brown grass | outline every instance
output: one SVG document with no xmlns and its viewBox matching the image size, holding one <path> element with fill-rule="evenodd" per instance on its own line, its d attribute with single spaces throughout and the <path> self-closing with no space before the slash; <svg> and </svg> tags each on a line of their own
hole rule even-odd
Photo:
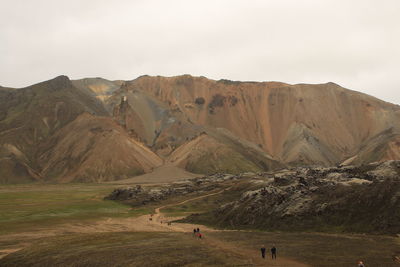
<svg viewBox="0 0 400 267">
<path fill-rule="evenodd" d="M 338 266 L 355 266 L 359 260 L 363 260 L 366 266 L 383 267 L 400 266 L 391 259 L 400 249 L 400 247 L 397 239 L 393 237 L 366 235 L 346 235 L 307 233 L 252 232 L 237 231 L 239 232 L 214 232 L 209 234 L 215 237 L 226 242 L 230 242 L 242 247 L 257 249 L 263 244 L 269 247 L 276 246 L 278 250 L 278 256 L 289 258 L 315 266 L 337 267 Z"/>
<path fill-rule="evenodd" d="M 249 262 L 234 255 L 227 255 L 219 251 L 216 251 L 202 245 L 202 241 L 194 238 L 187 234 L 175 233 L 146 233 L 120 232 L 118 233 L 108 233 L 64 236 L 41 241 L 36 245 L 14 253 L 7 256 L 0 261 L 1 266 L 75 266 L 244 266 Z"/>
</svg>

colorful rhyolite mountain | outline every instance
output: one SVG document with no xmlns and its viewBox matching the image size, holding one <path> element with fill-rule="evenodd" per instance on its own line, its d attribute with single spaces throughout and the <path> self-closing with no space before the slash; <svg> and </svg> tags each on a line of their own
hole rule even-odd
<svg viewBox="0 0 400 267">
<path fill-rule="evenodd" d="M 225 80 L 212 80 L 202 77 L 184 75 L 175 77 L 143 76 L 131 81 L 111 81 L 100 78 L 73 80 L 63 76 L 24 88 L 18 89 L 0 87 L 0 183 L 11 183 L 35 181 L 84 182 L 118 180 L 149 172 L 163 165 L 174 166 L 196 173 L 206 173 L 225 172 L 232 173 L 278 169 L 287 166 L 328 166 L 340 164 L 361 164 L 400 158 L 400 107 L 361 93 L 349 90 L 332 83 L 291 85 L 278 82 L 240 82 Z"/>
</svg>

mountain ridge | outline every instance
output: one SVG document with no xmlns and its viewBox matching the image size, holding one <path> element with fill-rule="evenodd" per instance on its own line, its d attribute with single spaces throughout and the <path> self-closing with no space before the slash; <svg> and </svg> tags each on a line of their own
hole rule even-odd
<svg viewBox="0 0 400 267">
<path fill-rule="evenodd" d="M 188 75 L 168 77 L 144 75 L 129 81 L 110 81 L 99 77 L 71 80 L 64 74 L 53 79 L 20 89 L 0 88 L 0 164 L 5 164 L 7 171 L 0 171 L 0 175 L 8 177 L 0 182 L 21 181 L 101 181 L 128 178 L 136 174 L 146 173 L 179 155 L 177 165 L 182 168 L 199 173 L 265 171 L 288 166 L 331 166 L 343 163 L 350 164 L 359 164 L 400 158 L 400 107 L 360 92 L 349 90 L 331 82 L 320 84 L 290 84 L 278 82 L 245 82 L 225 80 L 216 80 Z M 104 155 L 108 152 L 101 150 L 100 136 L 89 138 L 99 160 L 90 167 L 84 158 L 75 162 L 61 157 L 56 157 L 59 162 L 52 165 L 48 163 L 56 161 L 49 155 L 58 155 L 61 141 L 71 144 L 63 149 L 67 155 L 69 149 L 92 134 L 91 129 L 84 128 L 93 121 L 101 129 L 107 129 L 119 134 L 107 141 L 118 144 L 120 139 L 148 148 L 147 156 L 139 155 L 135 148 L 130 152 L 125 151 L 125 147 L 119 146 L 115 155 L 131 155 L 130 165 L 135 167 L 137 172 L 126 169 L 121 174 L 112 159 Z M 109 166 L 91 175 L 86 174 L 49 177 L 50 169 L 66 163 L 73 164 L 70 169 L 78 169 L 82 165 L 89 170 L 97 166 Z M 159 159 L 149 168 L 139 163 L 141 157 Z M 199 144 L 192 146 L 193 140 L 200 140 Z"/>
</svg>

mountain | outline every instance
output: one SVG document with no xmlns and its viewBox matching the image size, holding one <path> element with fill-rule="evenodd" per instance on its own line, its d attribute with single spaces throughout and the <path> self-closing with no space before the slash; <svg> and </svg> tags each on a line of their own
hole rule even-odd
<svg viewBox="0 0 400 267">
<path fill-rule="evenodd" d="M 52 80 L 34 85 L 30 87 L 14 90 L 0 95 L 1 111 L 2 117 L 0 123 L 0 145 L 2 149 L 0 154 L 1 182 L 54 181 L 66 182 L 75 181 L 100 181 L 126 178 L 147 172 L 162 164 L 163 160 L 142 144 L 129 137 L 125 130 L 112 119 L 102 102 L 78 88 L 65 76 L 61 76 Z"/>
<path fill-rule="evenodd" d="M 80 113 L 87 112 L 100 116 L 107 116 L 108 113 L 102 104 L 97 101 L 93 98 L 88 96 L 73 86 L 68 77 L 64 76 L 60 76 L 54 79 L 21 89 L 8 90 L 0 93 L 0 165 L 3 166 L 0 172 L 1 181 L 33 181 L 42 180 L 40 173 L 40 166 L 37 161 L 39 146 L 58 131 L 74 120 Z"/>
<path fill-rule="evenodd" d="M 89 78 L 71 81 L 68 77 L 62 76 L 24 88 L 16 89 L 0 87 L 0 183 L 39 181 L 58 181 L 62 182 L 81 181 L 105 181 L 121 179 L 148 172 L 164 164 L 173 165 L 192 172 L 207 174 L 218 172 L 236 173 L 250 171 L 255 172 L 278 169 L 287 166 L 330 166 L 340 164 L 357 164 L 396 159 L 400 158 L 400 107 L 361 93 L 343 88 L 333 83 L 292 85 L 278 82 L 241 82 L 225 80 L 215 80 L 187 75 L 173 77 L 145 76 L 129 81 L 111 81 L 100 78 Z"/>
<path fill-rule="evenodd" d="M 367 95 L 343 88 L 333 83 L 312 85 L 308 84 L 291 85 L 274 82 L 238 82 L 223 80 L 216 81 L 201 77 L 194 77 L 185 75 L 171 78 L 144 76 L 125 84 L 123 89 L 120 93 L 128 96 L 128 101 L 131 94 L 146 94 L 168 105 L 169 109 L 179 114 L 188 121 L 200 126 L 212 128 L 222 128 L 227 130 L 237 137 L 257 145 L 276 159 L 286 164 L 297 165 L 331 165 L 339 163 L 357 154 L 365 143 L 378 135 L 391 128 L 395 132 L 399 131 L 400 119 L 399 106 L 388 103 Z"/>
<path fill-rule="evenodd" d="M 114 122 L 111 118 L 105 117 L 97 117 L 87 113 L 83 113 L 65 127 L 50 138 L 43 146 L 41 155 L 39 159 L 39 165 L 42 166 L 42 176 L 64 182 L 75 181 L 81 181 L 85 182 L 92 181 L 104 181 L 116 179 L 122 179 L 152 171 L 156 167 L 162 165 L 163 160 L 155 154 L 148 148 L 139 142 L 129 137 L 125 130 Z"/>
</svg>

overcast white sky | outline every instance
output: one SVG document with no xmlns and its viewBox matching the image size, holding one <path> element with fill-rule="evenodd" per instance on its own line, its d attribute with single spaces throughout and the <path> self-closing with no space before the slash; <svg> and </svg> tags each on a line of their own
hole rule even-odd
<svg viewBox="0 0 400 267">
<path fill-rule="evenodd" d="M 400 105 L 400 0 L 173 0 L 70 0 L 66 1 L 52 0 L 0 0 L 0 86 L 22 87 L 63 74 L 75 79 L 86 77 L 103 77 L 109 79 L 133 79 L 143 74 L 172 76 L 186 73 L 216 79 L 224 78 L 233 80 L 280 81 L 291 83 L 321 83 L 331 81 L 350 89 L 364 92 Z"/>
</svg>

